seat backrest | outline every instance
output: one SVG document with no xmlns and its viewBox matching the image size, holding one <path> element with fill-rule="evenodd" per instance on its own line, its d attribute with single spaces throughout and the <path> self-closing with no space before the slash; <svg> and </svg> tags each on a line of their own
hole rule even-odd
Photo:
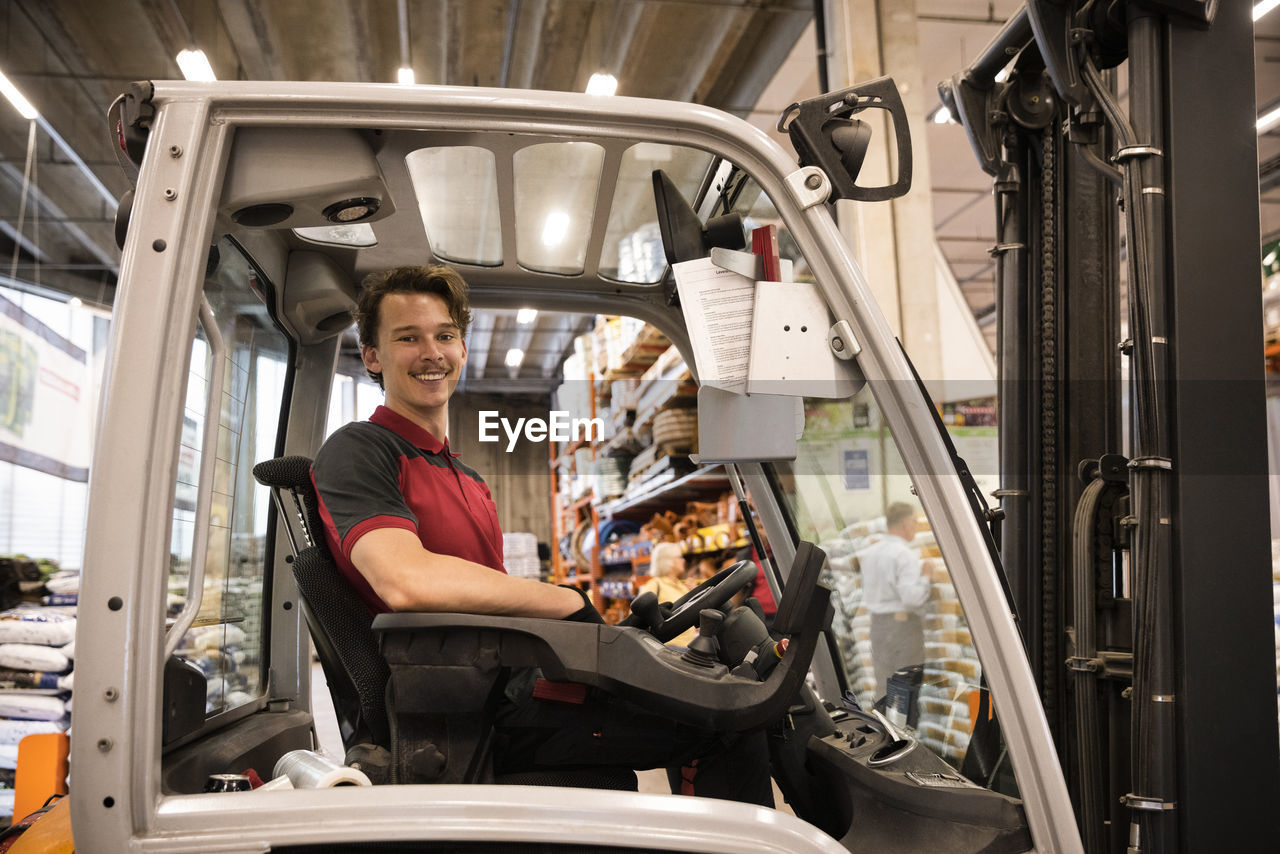
<svg viewBox="0 0 1280 854">
<path fill-rule="evenodd" d="M 294 551 L 292 571 L 300 593 L 313 642 L 329 686 L 346 751 L 359 744 L 373 744 L 390 749 L 391 743 L 385 696 L 390 671 L 371 628 L 372 614 L 339 570 L 325 542 L 323 524 L 311 475 L 311 459 L 301 456 L 286 456 L 262 462 L 253 468 L 254 479 L 270 488 Z"/>
</svg>

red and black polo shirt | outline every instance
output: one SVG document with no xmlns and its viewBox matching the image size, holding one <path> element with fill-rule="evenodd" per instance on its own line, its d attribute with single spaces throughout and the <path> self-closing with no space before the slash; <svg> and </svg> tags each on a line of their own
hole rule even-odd
<svg viewBox="0 0 1280 854">
<path fill-rule="evenodd" d="M 354 422 L 341 427 L 323 445 L 313 463 L 312 476 L 319 498 L 326 542 L 338 566 L 374 614 L 391 611 L 350 561 L 351 549 L 363 534 L 379 528 L 398 527 L 414 531 L 427 551 L 460 557 L 505 573 L 502 536 L 492 495 L 480 475 L 459 461 L 444 441 L 384 406 L 378 406 L 368 422 Z"/>
</svg>

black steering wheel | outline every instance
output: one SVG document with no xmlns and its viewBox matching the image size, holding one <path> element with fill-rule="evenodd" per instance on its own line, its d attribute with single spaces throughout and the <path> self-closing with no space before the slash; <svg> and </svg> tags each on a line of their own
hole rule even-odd
<svg viewBox="0 0 1280 854">
<path fill-rule="evenodd" d="M 639 610 L 634 605 L 652 594 L 643 594 L 633 602 L 633 614 L 622 621 L 620 625 L 646 628 L 661 641 L 667 642 L 697 624 L 700 611 L 710 608 L 720 608 L 755 579 L 758 569 L 752 561 L 740 561 L 723 569 L 672 603 L 656 608 L 651 604 L 647 609 L 642 602 Z"/>
</svg>

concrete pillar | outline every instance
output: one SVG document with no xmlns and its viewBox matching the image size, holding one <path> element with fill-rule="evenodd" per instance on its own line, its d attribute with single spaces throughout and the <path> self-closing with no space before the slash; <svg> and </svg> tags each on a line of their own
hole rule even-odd
<svg viewBox="0 0 1280 854">
<path fill-rule="evenodd" d="M 926 110 L 937 98 L 924 84 L 919 59 L 915 0 L 826 0 L 829 86 L 835 91 L 882 76 L 891 76 L 897 84 L 907 114 L 912 146 L 913 176 L 909 194 L 889 202 L 867 203 L 837 202 L 837 213 L 841 228 L 868 277 L 878 303 L 932 392 L 941 385 L 943 366 L 929 163 L 926 141 Z M 886 184 L 896 175 L 892 123 L 885 110 L 867 110 L 858 117 L 873 124 L 873 142 L 858 182 L 867 186 Z"/>
</svg>

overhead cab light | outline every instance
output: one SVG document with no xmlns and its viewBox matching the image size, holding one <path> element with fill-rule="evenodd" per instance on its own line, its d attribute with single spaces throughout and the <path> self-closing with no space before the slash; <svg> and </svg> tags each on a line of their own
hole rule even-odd
<svg viewBox="0 0 1280 854">
<path fill-rule="evenodd" d="M 522 363 L 525 354 L 523 350 L 516 348 L 508 349 L 505 359 L 505 365 L 510 368 L 518 368 Z"/>
<path fill-rule="evenodd" d="M 616 93 L 618 82 L 613 74 L 599 72 L 592 75 L 585 90 L 588 95 L 611 96 Z"/>
<path fill-rule="evenodd" d="M 39 113 L 2 72 L 0 72 L 0 90 L 15 109 L 24 119 L 33 120 L 39 118 Z"/>
<path fill-rule="evenodd" d="M 201 49 L 186 49 L 178 53 L 176 60 L 184 76 L 188 81 L 201 82 L 213 82 L 217 79 L 206 56 Z"/>
<path fill-rule="evenodd" d="M 324 244 L 357 247 L 369 247 L 377 245 L 377 239 L 371 225 L 359 222 L 350 224 L 340 224 L 318 227 L 293 228 L 294 233 L 305 240 Z"/>
<path fill-rule="evenodd" d="M 397 82 L 401 85 L 414 85 L 415 81 L 415 75 L 412 67 L 403 66 L 399 68 L 397 72 Z"/>
<path fill-rule="evenodd" d="M 330 205 L 323 210 L 323 216 L 332 223 L 352 223 L 367 219 L 377 212 L 380 206 L 380 200 L 373 198 L 362 197 L 344 200 Z"/>
</svg>

